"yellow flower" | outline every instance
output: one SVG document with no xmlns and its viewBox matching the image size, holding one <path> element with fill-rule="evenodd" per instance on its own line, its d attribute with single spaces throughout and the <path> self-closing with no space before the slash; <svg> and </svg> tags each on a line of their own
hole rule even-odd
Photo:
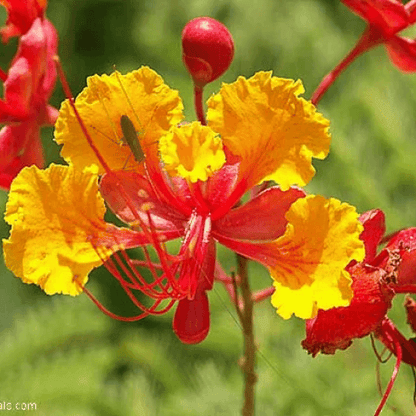
<svg viewBox="0 0 416 416">
<path fill-rule="evenodd" d="M 352 259 L 361 260 L 365 251 L 359 237 L 361 227 L 354 208 L 338 201 L 317 196 L 305 196 L 304 191 L 294 185 L 305 185 L 313 177 L 312 157 L 325 158 L 329 148 L 328 121 L 316 111 L 314 106 L 299 96 L 303 91 L 302 83 L 274 77 L 269 73 L 261 72 L 248 79 L 241 77 L 233 84 L 224 84 L 219 93 L 208 100 L 209 127 L 198 123 L 178 124 L 182 119 L 182 103 L 177 93 L 165 85 L 161 77 L 148 68 L 144 67 L 127 75 L 117 74 L 90 77 L 87 86 L 74 103 L 87 133 L 86 137 L 69 101 L 63 103 L 56 126 L 56 141 L 63 145 L 62 154 L 70 167 L 54 166 L 44 171 L 34 167 L 24 170 L 13 183 L 5 219 L 12 225 L 11 237 L 4 242 L 6 263 L 23 281 L 38 284 L 48 293 L 78 294 L 85 285 L 88 273 L 103 262 L 114 275 L 132 300 L 144 312 L 130 320 L 163 312 L 179 301 L 173 324 L 176 333 L 183 342 L 200 342 L 209 330 L 209 308 L 206 293 L 213 285 L 217 242 L 267 266 L 277 288 L 272 301 L 284 319 L 293 314 L 305 318 L 313 317 L 318 310 L 349 304 L 352 295 L 349 275 L 344 269 Z M 279 185 L 268 189 L 242 204 L 241 199 L 252 187 L 266 180 L 274 180 Z M 104 221 L 104 203 L 127 227 L 118 228 Z M 161 242 L 182 237 L 181 251 L 174 257 Z M 142 263 L 131 260 L 124 249 L 142 247 L 145 259 Z M 152 306 L 142 305 L 135 296 L 135 290 L 145 293 L 154 302 Z M 159 261 L 155 263 L 148 254 L 147 245 L 154 248 Z M 149 268 L 151 279 L 141 277 L 140 266 Z M 132 149 L 143 152 L 143 157 L 132 157 Z"/>
</svg>

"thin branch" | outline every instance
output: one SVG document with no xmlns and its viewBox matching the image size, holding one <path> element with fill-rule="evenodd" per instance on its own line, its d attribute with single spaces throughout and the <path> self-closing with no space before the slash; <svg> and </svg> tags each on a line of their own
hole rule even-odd
<svg viewBox="0 0 416 416">
<path fill-rule="evenodd" d="M 241 322 L 243 330 L 244 342 L 244 354 L 241 365 L 242 370 L 244 374 L 245 383 L 244 390 L 244 404 L 242 410 L 242 416 L 254 416 L 255 398 L 255 384 L 257 380 L 257 376 L 255 370 L 256 346 L 254 340 L 253 317 L 253 305 L 254 305 L 248 279 L 247 258 L 238 255 L 238 273 L 240 280 L 240 288 L 242 304 L 241 310 Z"/>
<path fill-rule="evenodd" d="M 317 105 L 320 100 L 325 93 L 343 71 L 359 56 L 382 41 L 379 34 L 374 28 L 367 28 L 362 35 L 355 46 L 339 64 L 328 74 L 324 77 L 312 96 L 311 100 L 312 104 Z"/>
</svg>

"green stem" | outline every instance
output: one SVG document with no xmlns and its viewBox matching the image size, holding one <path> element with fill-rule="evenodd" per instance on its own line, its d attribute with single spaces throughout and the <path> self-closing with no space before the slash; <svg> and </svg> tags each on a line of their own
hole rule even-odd
<svg viewBox="0 0 416 416">
<path fill-rule="evenodd" d="M 257 380 L 257 376 L 255 370 L 256 346 L 254 340 L 253 315 L 253 307 L 254 303 L 252 299 L 252 295 L 249 284 L 247 265 L 247 258 L 238 255 L 238 272 L 242 305 L 238 314 L 242 325 L 244 341 L 244 354 L 242 358 L 241 366 L 244 376 L 244 404 L 242 410 L 242 416 L 253 416 L 255 404 L 255 384 Z M 238 305 L 238 299 L 236 295 L 236 305 Z"/>
</svg>

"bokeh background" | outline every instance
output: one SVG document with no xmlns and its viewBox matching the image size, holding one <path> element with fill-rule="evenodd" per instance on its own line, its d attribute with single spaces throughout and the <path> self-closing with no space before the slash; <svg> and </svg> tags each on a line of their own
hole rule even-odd
<svg viewBox="0 0 416 416">
<path fill-rule="evenodd" d="M 45 295 L 39 288 L 21 283 L 0 263 L 0 402 L 36 402 L 36 415 L 163 416 L 239 415 L 242 403 L 242 375 L 237 363 L 242 351 L 242 336 L 233 309 L 222 287 L 216 286 L 210 295 L 212 322 L 210 334 L 204 342 L 195 346 L 182 345 L 171 332 L 172 313 L 131 324 L 116 322 L 105 316 L 83 295 L 76 298 Z M 181 30 L 189 19 L 203 15 L 211 16 L 226 24 L 234 36 L 236 56 L 228 72 L 218 81 L 207 87 L 206 96 L 219 89 L 220 82 L 233 82 L 240 74 L 248 77 L 260 70 L 273 70 L 275 75 L 303 80 L 308 99 L 322 78 L 352 47 L 365 27 L 364 23 L 337 0 L 221 0 L 217 1 L 195 0 L 49 0 L 47 15 L 60 34 L 60 56 L 75 95 L 86 85 L 86 76 L 111 72 L 114 65 L 123 73 L 145 64 L 156 70 L 170 86 L 179 90 L 184 101 L 188 121 L 195 118 L 192 102 L 192 84 L 182 64 L 180 42 Z M 357 206 L 359 212 L 378 207 L 386 211 L 388 231 L 416 225 L 416 75 L 402 74 L 390 64 L 382 46 L 359 58 L 340 78 L 320 102 L 319 109 L 330 120 L 333 139 L 330 156 L 324 161 L 314 162 L 318 174 L 308 186 L 308 191 L 338 198 Z M 377 361 L 368 338 L 358 340 L 345 352 L 312 358 L 299 346 L 304 334 L 304 322 L 294 318 L 286 322 L 276 315 L 269 302 L 265 301 L 254 309 L 258 353 L 257 415 L 313 416 L 373 414 L 380 400 L 377 388 Z M 403 366 L 383 415 L 413 415 L 414 378 L 410 368 Z M 92 273 L 88 286 L 112 310 L 124 314 L 135 314 L 109 275 L 102 268 Z M 59 147 L 52 141 L 53 129 L 45 129 L 43 137 L 48 162 L 59 162 Z M 262 267 L 250 264 L 251 285 L 260 288 L 270 285 L 270 279 Z M 406 327 L 401 298 L 397 297 L 390 315 L 407 337 L 412 336 Z M 1 46 L 1 66 L 6 69 L 17 44 L 12 40 L 8 46 Z M 226 271 L 235 267 L 235 256 L 222 249 L 219 257 Z M 393 358 L 379 370 L 384 387 L 393 371 Z M 58 83 L 52 102 L 58 108 L 64 96 Z M 8 237 L 8 226 L 0 219 L 1 237 Z M 7 193 L 0 194 L 0 210 L 4 211 Z M 3 9 L 0 15 L 1 23 L 7 17 Z"/>
</svg>

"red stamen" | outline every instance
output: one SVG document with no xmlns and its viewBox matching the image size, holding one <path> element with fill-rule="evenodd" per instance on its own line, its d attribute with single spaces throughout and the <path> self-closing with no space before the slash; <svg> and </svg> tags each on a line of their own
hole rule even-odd
<svg viewBox="0 0 416 416">
<path fill-rule="evenodd" d="M 397 357 L 396 363 L 391 377 L 388 385 L 380 403 L 374 415 L 374 416 L 378 416 L 381 412 L 390 394 L 397 376 L 400 366 L 402 359 L 402 349 L 400 343 L 396 338 L 396 331 L 389 325 L 385 324 L 386 319 L 382 324 L 382 328 L 385 334 L 390 340 L 394 346 L 394 351 Z"/>
<path fill-rule="evenodd" d="M 84 288 L 84 291 L 87 295 L 102 312 L 113 319 L 126 322 L 134 322 L 142 319 L 150 315 L 158 315 L 163 314 L 170 310 L 176 301 L 172 300 L 168 305 L 159 311 L 155 310 L 159 305 L 162 301 L 157 301 L 152 307 L 147 309 L 146 311 L 139 315 L 131 317 L 123 317 L 119 315 L 115 314 L 111 312 L 100 303 L 91 292 Z"/>
<path fill-rule="evenodd" d="M 87 141 L 106 173 L 114 178 L 114 184 L 119 190 L 122 197 L 131 211 L 134 218 L 140 226 L 148 243 L 141 246 L 145 257 L 145 261 L 132 260 L 125 250 L 121 250 L 108 259 L 100 246 L 95 246 L 96 251 L 106 268 L 116 278 L 123 289 L 135 306 L 145 312 L 139 315 L 128 318 L 121 317 L 107 310 L 90 292 L 86 290 L 87 294 L 100 309 L 107 315 L 115 319 L 126 321 L 135 321 L 141 319 L 150 314 L 160 314 L 169 310 L 176 301 L 190 295 L 184 292 L 183 285 L 179 285 L 176 277 L 179 267 L 183 265 L 182 261 L 190 256 L 186 250 L 177 256 L 170 255 L 163 244 L 159 240 L 158 234 L 152 220 L 151 213 L 147 212 L 148 223 L 145 224 L 128 193 L 124 188 L 122 180 L 118 178 L 117 172 L 112 171 L 97 148 L 84 123 L 81 116 L 76 107 L 75 102 L 58 57 L 55 58 L 57 69 L 66 96 Z M 164 186 L 160 187 L 159 181 L 157 181 L 158 186 L 153 188 L 162 192 L 165 186 L 169 191 L 160 199 L 174 199 L 176 205 L 180 203 L 172 193 L 172 189 L 166 184 L 162 174 L 154 167 L 157 177 Z M 138 300 L 134 293 L 136 289 L 155 301 L 152 307 L 147 307 Z M 147 282 L 138 269 L 139 264 L 147 268 L 152 276 L 152 282 Z M 152 262 L 147 244 L 152 245 L 156 252 L 159 263 Z M 186 265 L 191 268 L 190 276 L 194 276 L 199 266 L 193 262 Z M 172 299 L 164 309 L 157 310 L 161 302 L 169 298 Z M 145 169 L 150 182 L 154 176 Z"/>
</svg>

